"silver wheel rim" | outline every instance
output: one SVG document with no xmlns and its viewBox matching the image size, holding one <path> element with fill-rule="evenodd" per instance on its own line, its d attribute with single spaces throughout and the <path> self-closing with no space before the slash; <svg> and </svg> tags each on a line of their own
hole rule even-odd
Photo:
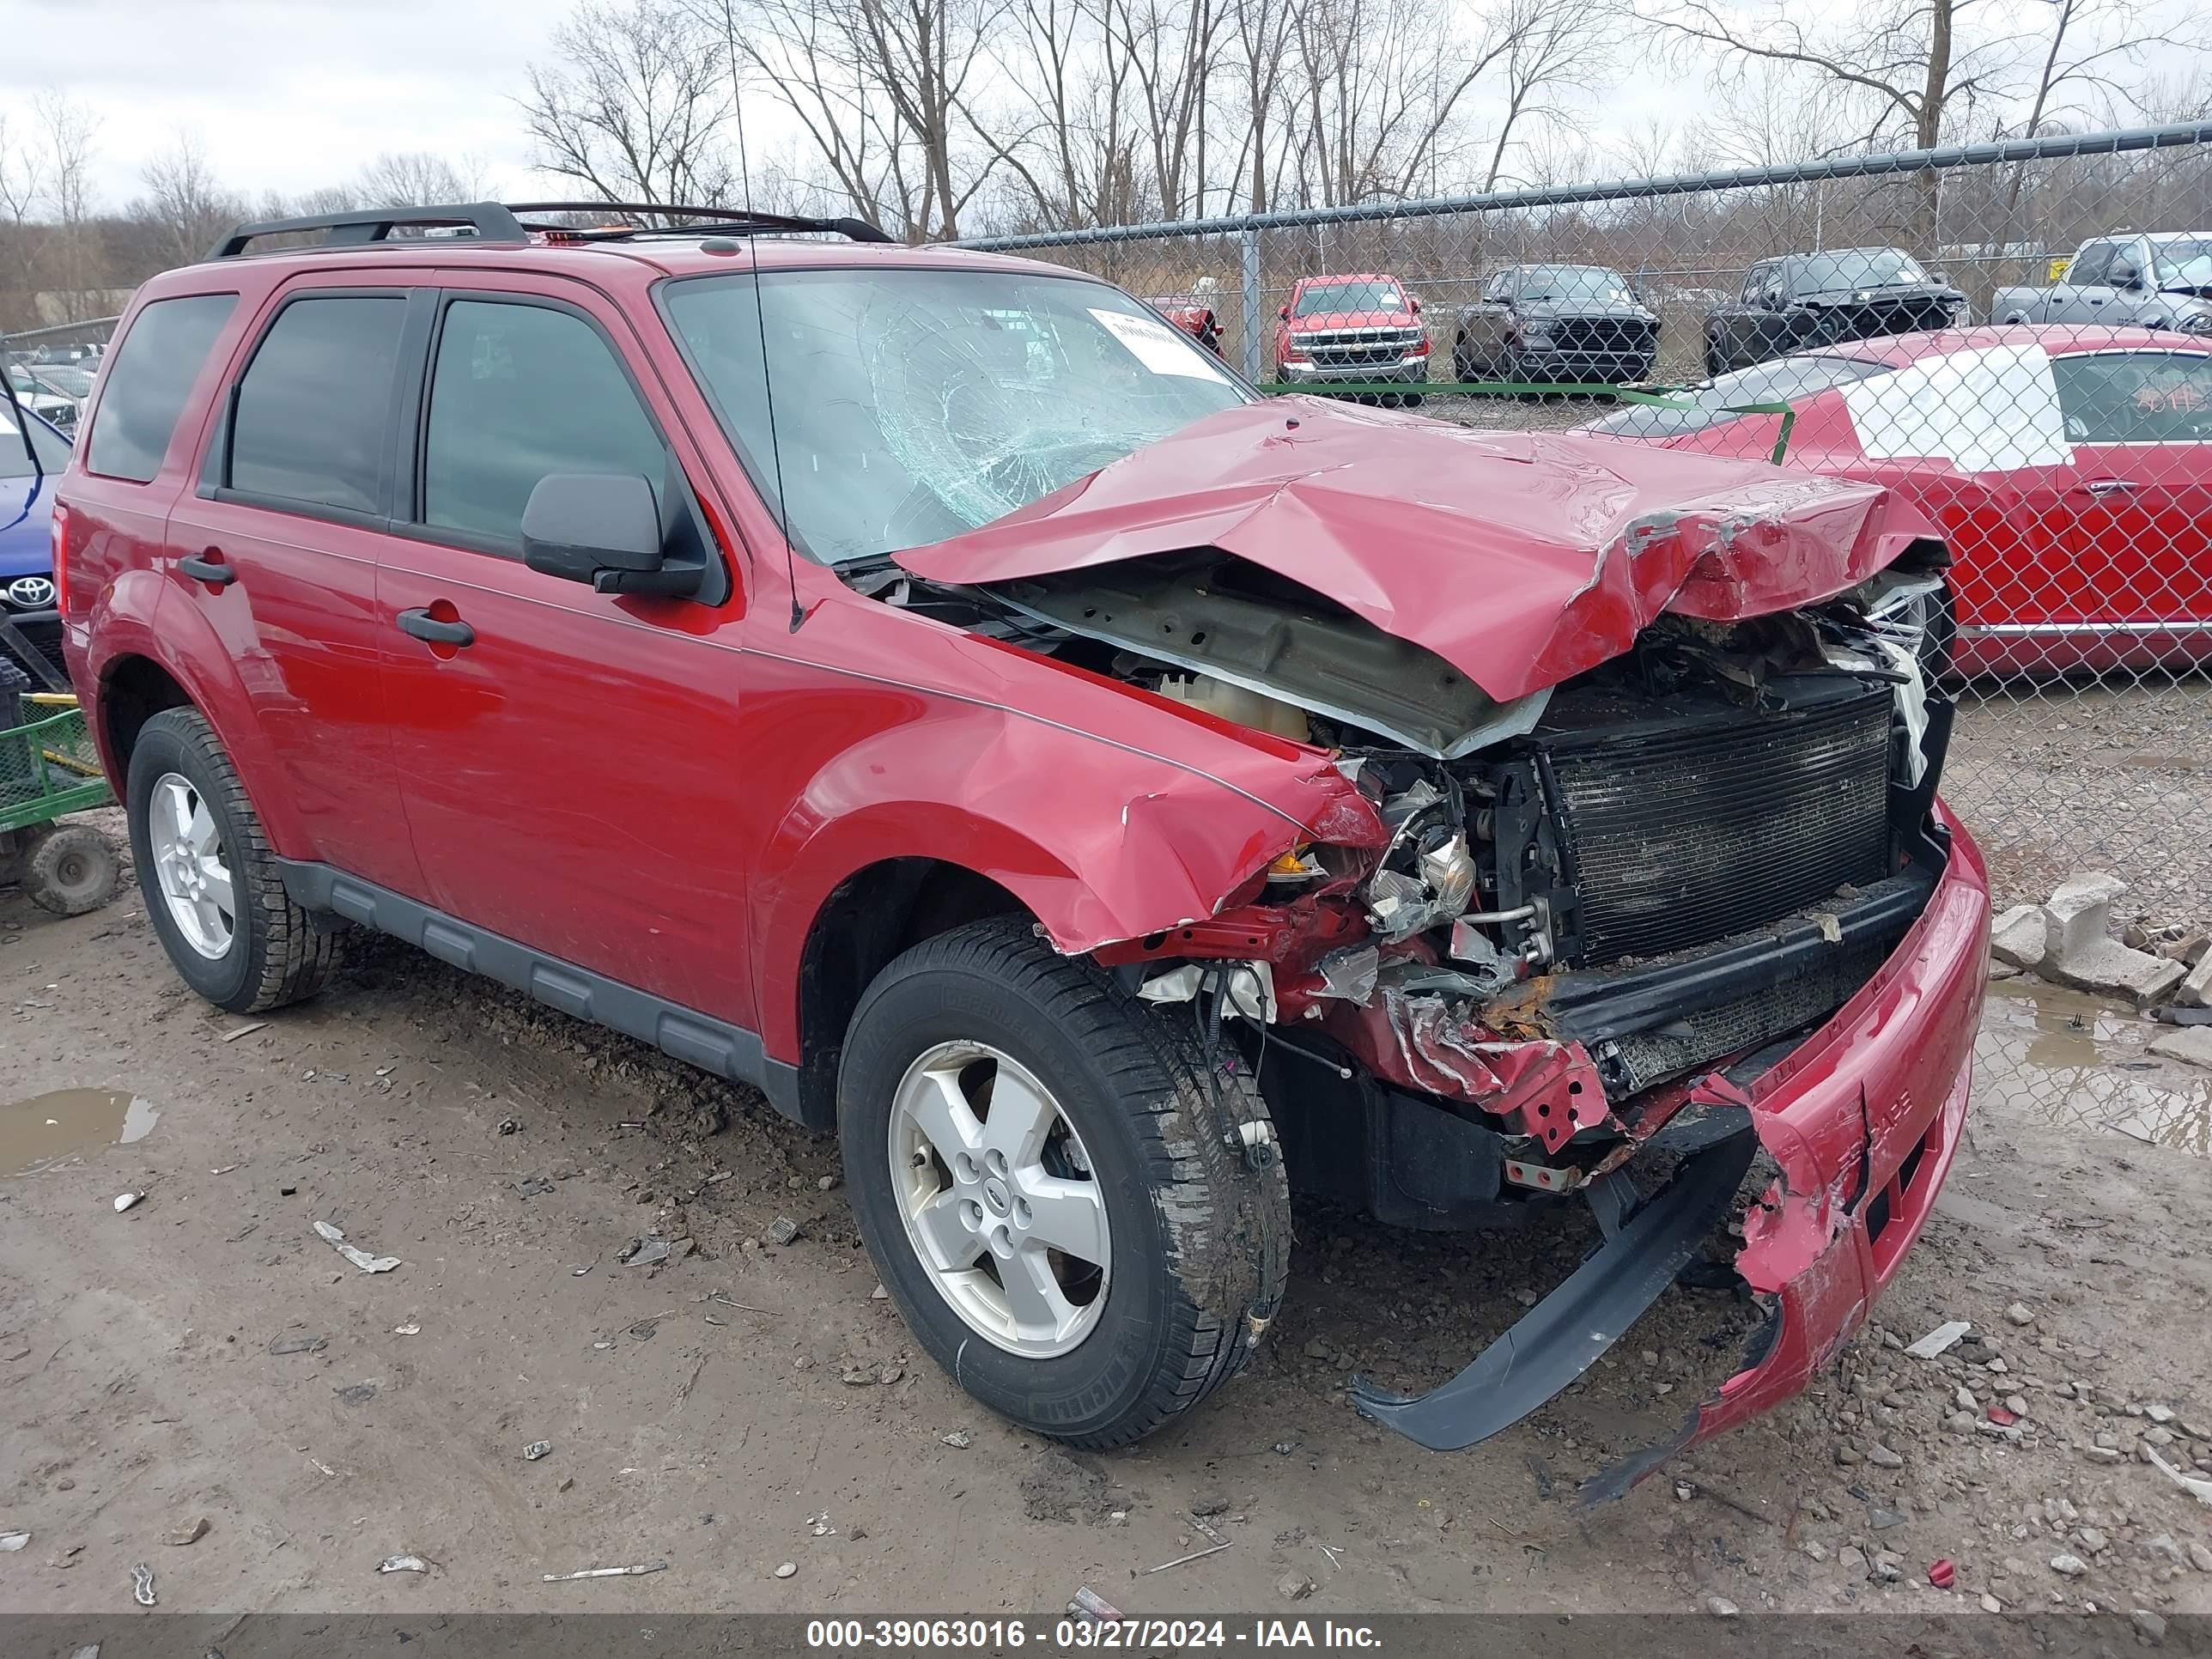
<svg viewBox="0 0 2212 1659">
<path fill-rule="evenodd" d="M 180 934 L 197 954 L 217 961 L 228 952 L 234 935 L 236 914 L 232 877 L 217 825 L 206 801 L 191 781 L 173 772 L 161 775 L 153 786 L 148 809 L 148 835 L 155 874 L 167 911 Z"/>
<path fill-rule="evenodd" d="M 895 1091 L 888 1139 L 893 1189 L 909 1243 L 939 1294 L 973 1332 L 1000 1348 L 1028 1358 L 1048 1358 L 1073 1350 L 1095 1329 L 1107 1298 L 1111 1252 L 1107 1211 L 1087 1151 L 1051 1093 L 1016 1061 L 985 1044 L 958 1041 L 936 1045 L 913 1061 Z"/>
</svg>

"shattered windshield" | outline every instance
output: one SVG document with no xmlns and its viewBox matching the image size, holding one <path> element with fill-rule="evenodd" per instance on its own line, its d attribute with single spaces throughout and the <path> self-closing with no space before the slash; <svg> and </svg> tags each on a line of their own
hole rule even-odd
<svg viewBox="0 0 2212 1659">
<path fill-rule="evenodd" d="M 863 560 L 935 542 L 993 520 L 1182 427 L 1252 396 L 1191 339 L 1118 290 L 1084 280 L 1013 273 L 872 268 L 769 272 L 700 277 L 673 280 L 661 290 L 671 329 L 764 500 L 782 501 L 785 526 L 799 550 L 829 564 Z"/>
<path fill-rule="evenodd" d="M 1908 255 L 1898 250 L 1844 250 L 1793 260 L 1794 291 L 1802 294 L 1820 293 L 1854 289 L 1930 283 L 1931 277 Z"/>
<path fill-rule="evenodd" d="M 1528 301 L 1562 301 L 1587 300 L 1626 304 L 1633 298 L 1626 280 L 1617 272 L 1607 268 L 1572 266 L 1540 266 L 1527 268 L 1521 279 L 1521 296 Z"/>
<path fill-rule="evenodd" d="M 1397 313 L 1406 307 L 1396 283 L 1384 281 L 1342 283 L 1309 286 L 1301 292 L 1292 314 L 1297 317 L 1370 312 Z"/>
</svg>

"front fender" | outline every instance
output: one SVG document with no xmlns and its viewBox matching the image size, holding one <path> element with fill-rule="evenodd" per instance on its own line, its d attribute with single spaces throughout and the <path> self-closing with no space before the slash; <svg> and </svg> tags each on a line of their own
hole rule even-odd
<svg viewBox="0 0 2212 1659">
<path fill-rule="evenodd" d="M 151 661 L 178 684 L 222 742 L 275 853 L 288 858 L 313 858 L 315 845 L 283 791 L 258 792 L 257 780 L 278 776 L 275 757 L 256 721 L 236 665 L 200 611 L 179 596 L 173 585 L 155 569 L 125 570 L 100 593 L 83 624 L 70 624 L 71 673 L 85 706 L 104 768 L 119 800 L 126 796 L 125 759 L 114 751 L 106 700 L 118 668 L 132 658 Z"/>
<path fill-rule="evenodd" d="M 1370 808 L 1320 754 L 1273 767 L 1287 775 L 1268 796 L 1190 767 L 1007 709 L 974 704 L 941 708 L 927 721 L 893 726 L 852 743 L 822 766 L 770 836 L 757 867 L 775 877 L 754 884 L 753 928 L 763 1040 L 771 1055 L 794 1060 L 799 1053 L 799 983 L 806 938 L 823 904 L 855 872 L 889 858 L 926 858 L 967 868 L 1004 886 L 1034 915 L 1056 949 L 1072 955 L 1207 918 L 1294 842 L 1315 838 L 1359 842 L 1381 828 Z"/>
</svg>

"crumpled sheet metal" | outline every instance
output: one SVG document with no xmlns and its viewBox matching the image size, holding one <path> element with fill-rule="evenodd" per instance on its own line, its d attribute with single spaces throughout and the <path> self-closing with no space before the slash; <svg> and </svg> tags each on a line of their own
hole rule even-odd
<svg viewBox="0 0 2212 1659">
<path fill-rule="evenodd" d="M 902 566 L 928 579 L 971 584 L 1013 580 L 1200 547 L 1216 547 L 1322 593 L 1384 630 L 1437 653 L 1503 703 L 1619 656 L 1662 611 L 1719 621 L 1784 611 L 1844 592 L 1893 562 L 1912 540 L 1938 535 L 1918 512 L 1879 486 L 1779 471 L 1771 466 L 1571 434 L 1486 434 L 1419 417 L 1315 399 L 1291 398 L 1221 410 L 975 531 L 897 556 Z"/>
<path fill-rule="evenodd" d="M 1516 1041 L 1501 1038 L 1455 1010 L 1465 1007 L 1437 994 L 1410 994 L 1385 986 L 1366 1006 L 1329 1002 L 1322 1026 L 1379 1076 L 1408 1088 L 1474 1104 L 1508 1121 L 1509 1132 L 1533 1135 L 1554 1152 L 1580 1129 L 1604 1123 L 1612 1116 L 1596 1067 L 1579 1043 L 1537 1039 Z"/>
</svg>

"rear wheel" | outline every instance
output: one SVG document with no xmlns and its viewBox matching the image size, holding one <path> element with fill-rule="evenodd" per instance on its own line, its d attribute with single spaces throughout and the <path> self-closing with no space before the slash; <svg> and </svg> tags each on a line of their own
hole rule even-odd
<svg viewBox="0 0 2212 1659">
<path fill-rule="evenodd" d="M 201 997 L 233 1012 L 259 1012 L 313 995 L 337 964 L 337 939 L 321 920 L 290 902 L 258 819 L 221 742 L 197 709 L 167 709 L 145 722 L 130 754 L 125 804 L 135 864 L 150 919 L 176 970 Z"/>
<path fill-rule="evenodd" d="M 909 950 L 872 982 L 852 1019 L 841 1061 L 838 1117 L 845 1175 L 864 1238 L 888 1289 L 921 1344 L 969 1393 L 1024 1428 L 1092 1450 L 1129 1443 L 1190 1408 L 1243 1366 L 1273 1316 L 1285 1285 L 1291 1231 L 1287 1187 L 1265 1109 L 1242 1066 L 1208 1066 L 1185 1009 L 1157 1010 L 1123 993 L 1094 964 L 1059 956 L 1018 919 L 975 922 Z"/>
</svg>

